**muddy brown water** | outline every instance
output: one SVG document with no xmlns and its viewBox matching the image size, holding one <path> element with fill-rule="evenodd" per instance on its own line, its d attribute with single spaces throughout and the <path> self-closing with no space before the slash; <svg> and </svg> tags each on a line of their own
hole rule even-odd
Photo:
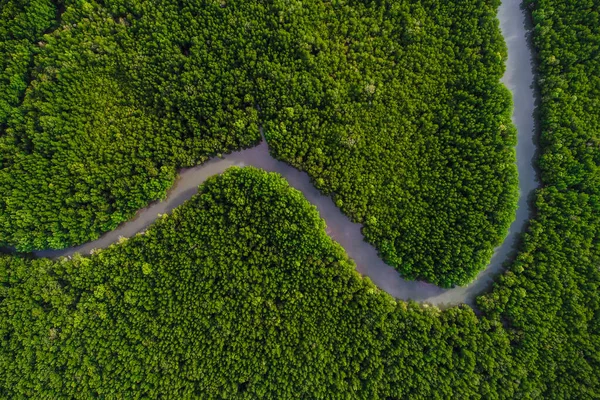
<svg viewBox="0 0 600 400">
<path fill-rule="evenodd" d="M 503 271 L 504 264 L 512 258 L 520 234 L 524 229 L 533 212 L 530 206 L 531 198 L 539 185 L 535 165 L 536 147 L 534 115 L 533 61 L 528 39 L 528 18 L 521 8 L 519 0 L 504 0 L 498 11 L 501 29 L 508 47 L 508 57 L 505 74 L 502 81 L 512 93 L 514 102 L 513 121 L 518 131 L 517 157 L 520 195 L 516 217 L 503 244 L 497 248 L 487 268 L 481 272 L 470 285 L 448 289 L 443 289 L 425 282 L 404 280 L 397 271 L 383 262 L 374 247 L 364 241 L 360 224 L 353 223 L 338 209 L 330 198 L 322 195 L 311 183 L 307 174 L 271 157 L 264 140 L 259 146 L 230 154 L 221 159 L 213 159 L 197 167 L 182 170 L 176 184 L 170 191 L 165 201 L 155 203 L 140 211 L 134 219 L 105 234 L 97 240 L 83 245 L 62 250 L 50 250 L 34 252 L 35 256 L 54 258 L 73 255 L 74 253 L 89 254 L 92 249 L 104 248 L 124 237 L 130 237 L 148 228 L 158 216 L 169 212 L 197 193 L 197 187 L 209 177 L 221 173 L 231 166 L 253 166 L 281 174 L 291 186 L 301 191 L 309 202 L 315 205 L 327 225 L 327 233 L 345 248 L 347 253 L 356 263 L 357 269 L 362 275 L 367 276 L 381 289 L 398 299 L 419 301 L 443 307 L 463 303 L 473 305 L 477 295 L 489 288 L 495 277 Z"/>
</svg>

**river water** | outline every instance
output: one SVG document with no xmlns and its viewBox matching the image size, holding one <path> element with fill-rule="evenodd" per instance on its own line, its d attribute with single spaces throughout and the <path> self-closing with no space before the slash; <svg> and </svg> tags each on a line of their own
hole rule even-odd
<svg viewBox="0 0 600 400">
<path fill-rule="evenodd" d="M 487 268 L 468 286 L 444 289 L 425 282 L 404 280 L 397 271 L 383 262 L 379 257 L 374 247 L 364 241 L 361 232 L 361 225 L 353 223 L 336 207 L 331 198 L 323 196 L 312 185 L 307 174 L 271 157 L 265 140 L 258 146 L 230 154 L 221 159 L 213 159 L 199 166 L 182 170 L 176 184 L 170 191 L 165 201 L 155 203 L 142 210 L 132 219 L 95 241 L 79 246 L 62 250 L 50 250 L 34 252 L 36 256 L 53 258 L 71 255 L 75 253 L 89 254 L 92 249 L 104 248 L 117 241 L 121 236 L 130 237 L 147 228 L 158 216 L 169 212 L 197 193 L 197 187 L 209 177 L 221 173 L 231 166 L 253 166 L 281 174 L 291 186 L 301 191 L 310 203 L 315 205 L 327 225 L 327 233 L 344 247 L 347 253 L 356 263 L 357 269 L 362 275 L 367 276 L 380 288 L 398 299 L 429 303 L 442 307 L 463 303 L 473 305 L 476 297 L 490 286 L 495 276 L 502 272 L 504 264 L 512 258 L 519 235 L 532 215 L 530 200 L 538 184 L 536 170 L 534 165 L 536 154 L 534 118 L 533 61 L 527 37 L 527 17 L 520 7 L 520 0 L 504 0 L 498 11 L 501 29 L 508 47 L 508 57 L 505 75 L 502 80 L 512 93 L 514 102 L 513 121 L 518 131 L 517 153 L 520 196 L 516 218 L 510 228 L 509 234 L 501 246 L 497 248 Z"/>
</svg>

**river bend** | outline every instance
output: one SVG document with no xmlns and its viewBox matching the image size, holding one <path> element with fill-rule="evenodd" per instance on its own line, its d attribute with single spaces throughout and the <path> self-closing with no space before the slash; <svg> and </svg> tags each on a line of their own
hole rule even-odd
<svg viewBox="0 0 600 400">
<path fill-rule="evenodd" d="M 487 289 L 498 274 L 502 272 L 504 263 L 510 260 L 515 251 L 517 240 L 531 216 L 530 200 L 538 184 L 535 163 L 536 154 L 534 116 L 533 61 L 527 35 L 528 18 L 526 12 L 520 9 L 520 0 L 503 0 L 498 12 L 500 26 L 508 48 L 508 57 L 505 74 L 502 81 L 512 93 L 514 103 L 513 120 L 518 132 L 517 157 L 520 195 L 516 217 L 503 244 L 497 248 L 487 268 L 481 272 L 470 285 L 448 289 L 444 289 L 425 282 L 404 280 L 397 271 L 383 262 L 379 257 L 374 247 L 364 241 L 360 224 L 352 223 L 335 205 L 330 197 L 323 196 L 311 183 L 307 174 L 271 157 L 264 140 L 256 147 L 232 153 L 221 159 L 213 159 L 199 166 L 182 170 L 176 184 L 170 191 L 165 201 L 154 203 L 139 212 L 134 218 L 96 240 L 79 246 L 61 250 L 35 251 L 36 256 L 53 258 L 71 255 L 75 253 L 89 254 L 92 249 L 106 248 L 121 237 L 131 237 L 147 228 L 161 214 L 167 213 L 180 205 L 195 194 L 199 185 L 211 176 L 221 173 L 231 166 L 253 166 L 282 175 L 291 186 L 301 191 L 310 203 L 315 205 L 326 222 L 328 234 L 345 248 L 347 253 L 356 263 L 358 272 L 368 277 L 380 288 L 398 299 L 430 303 L 441 307 L 463 303 L 474 305 L 476 296 Z"/>
</svg>

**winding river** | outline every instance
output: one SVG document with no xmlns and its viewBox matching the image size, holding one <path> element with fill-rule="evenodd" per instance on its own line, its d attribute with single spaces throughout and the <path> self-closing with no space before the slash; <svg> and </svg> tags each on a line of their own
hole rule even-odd
<svg viewBox="0 0 600 400">
<path fill-rule="evenodd" d="M 369 277 L 378 287 L 399 299 L 429 303 L 442 307 L 463 303 L 474 306 L 475 297 L 489 287 L 495 276 L 502 272 L 504 263 L 511 259 L 520 233 L 524 230 L 531 215 L 530 200 L 538 184 L 536 170 L 534 164 L 536 155 L 534 117 L 533 62 L 527 36 L 527 17 L 520 7 L 520 0 L 504 0 L 498 11 L 501 29 L 508 47 L 508 58 L 505 75 L 501 81 L 512 91 L 514 102 L 513 120 L 518 130 L 517 154 L 520 196 L 516 218 L 503 244 L 497 248 L 487 268 L 468 286 L 445 289 L 424 282 L 403 280 L 399 273 L 380 259 L 374 247 L 364 241 L 361 232 L 361 225 L 353 223 L 336 207 L 331 198 L 323 196 L 312 185 L 307 174 L 271 157 L 264 139 L 259 146 L 230 154 L 222 159 L 213 159 L 199 166 L 182 170 L 176 185 L 170 190 L 166 201 L 155 203 L 140 211 L 134 218 L 95 241 L 79 246 L 62 250 L 50 250 L 34 252 L 36 256 L 53 258 L 71 255 L 75 253 L 88 254 L 93 249 L 105 248 L 122 237 L 130 237 L 147 228 L 161 214 L 165 214 L 180 205 L 195 194 L 198 186 L 210 176 L 221 173 L 231 166 L 253 166 L 281 174 L 295 188 L 301 191 L 310 203 L 315 205 L 327 225 L 327 233 L 344 247 L 348 255 L 356 261 L 358 272 Z"/>
</svg>

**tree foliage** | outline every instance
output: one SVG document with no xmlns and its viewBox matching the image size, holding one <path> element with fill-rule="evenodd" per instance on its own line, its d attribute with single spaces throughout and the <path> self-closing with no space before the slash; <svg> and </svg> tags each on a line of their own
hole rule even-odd
<svg viewBox="0 0 600 400">
<path fill-rule="evenodd" d="M 1 137 L 11 115 L 21 102 L 30 79 L 30 70 L 37 47 L 36 42 L 55 22 L 55 8 L 50 0 L 41 0 L 21 1 L 1 0 L 0 5 L 0 132 Z"/>
</svg>

